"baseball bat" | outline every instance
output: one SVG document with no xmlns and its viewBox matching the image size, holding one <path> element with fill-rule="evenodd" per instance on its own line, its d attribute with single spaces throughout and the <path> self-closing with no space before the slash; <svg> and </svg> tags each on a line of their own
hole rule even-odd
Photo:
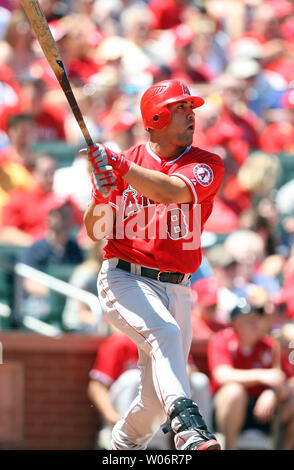
<svg viewBox="0 0 294 470">
<path fill-rule="evenodd" d="M 64 92 L 71 109 L 82 132 L 88 147 L 94 144 L 85 123 L 81 112 L 76 100 L 63 65 L 56 43 L 51 32 L 47 21 L 39 3 L 38 0 L 21 0 L 21 3 L 45 56 L 53 71 L 61 87 Z"/>
</svg>

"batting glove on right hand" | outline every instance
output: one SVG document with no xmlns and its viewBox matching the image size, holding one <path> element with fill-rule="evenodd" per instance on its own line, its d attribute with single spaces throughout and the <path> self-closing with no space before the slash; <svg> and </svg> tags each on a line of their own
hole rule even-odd
<svg viewBox="0 0 294 470">
<path fill-rule="evenodd" d="M 122 154 L 118 154 L 112 151 L 101 144 L 96 144 L 96 146 L 90 146 L 88 153 L 88 158 L 90 162 L 96 171 L 94 172 L 97 173 L 109 171 L 109 169 L 113 169 L 118 175 L 122 177 L 130 170 L 131 162 L 125 158 Z"/>
</svg>

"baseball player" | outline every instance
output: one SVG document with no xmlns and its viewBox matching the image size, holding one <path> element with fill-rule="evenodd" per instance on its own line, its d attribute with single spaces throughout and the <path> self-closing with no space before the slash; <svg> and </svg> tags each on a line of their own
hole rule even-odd
<svg viewBox="0 0 294 470">
<path fill-rule="evenodd" d="M 192 337 L 190 314 L 190 276 L 199 267 L 201 260 L 200 236 L 204 225 L 212 210 L 214 198 L 221 184 L 224 173 L 224 166 L 220 157 L 191 145 L 195 126 L 194 109 L 205 103 L 201 97 L 191 95 L 187 86 L 179 80 L 167 80 L 153 85 L 143 93 L 140 105 L 144 125 L 151 138 L 146 144 L 137 145 L 120 154 L 115 154 L 103 145 L 90 146 L 88 156 L 94 168 L 92 175 L 93 188 L 92 199 L 84 217 L 88 235 L 95 240 L 106 237 L 107 241 L 104 250 L 104 261 L 98 277 L 98 294 L 103 309 L 110 322 L 137 344 L 139 356 L 138 363 L 141 374 L 139 391 L 124 417 L 115 424 L 112 434 L 112 448 L 120 450 L 143 450 L 160 426 L 165 423 L 164 431 L 173 430 L 176 450 L 217 450 L 221 448 L 214 435 L 209 432 L 196 403 L 190 399 L 189 381 L 186 368 Z M 107 216 L 111 209 L 111 224 Z"/>
</svg>

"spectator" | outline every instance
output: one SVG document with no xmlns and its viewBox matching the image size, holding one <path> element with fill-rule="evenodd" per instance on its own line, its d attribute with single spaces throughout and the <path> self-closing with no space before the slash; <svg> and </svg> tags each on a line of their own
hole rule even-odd
<svg viewBox="0 0 294 470">
<path fill-rule="evenodd" d="M 11 17 L 11 13 L 7 7 L 7 5 L 0 7 L 0 40 L 2 40 L 3 36 L 4 36 Z"/>
<path fill-rule="evenodd" d="M 258 121 L 252 113 L 250 113 L 244 104 L 244 91 L 245 89 L 243 81 L 226 74 L 218 78 L 218 83 L 220 83 L 222 107 L 217 120 L 215 124 L 206 130 L 206 136 L 211 147 L 220 146 L 226 149 L 228 153 L 227 158 L 228 160 L 227 165 L 228 171 L 234 173 L 246 159 L 250 151 L 258 148 Z"/>
<path fill-rule="evenodd" d="M 285 275 L 282 288 L 276 294 L 273 298 L 276 306 L 283 306 L 285 315 L 289 322 L 294 320 L 294 305 L 293 292 L 294 272 L 293 270 L 287 274 L 287 272 L 284 273 Z"/>
<path fill-rule="evenodd" d="M 237 274 L 237 261 L 232 254 L 228 251 L 224 245 L 219 243 L 208 250 L 207 257 L 213 270 L 213 274 L 218 284 L 218 318 L 224 323 L 229 323 L 230 319 L 229 315 L 231 311 L 236 305 L 238 300 L 238 296 L 235 292 L 235 281 Z"/>
<path fill-rule="evenodd" d="M 0 109 L 2 114 L 3 110 L 7 106 L 14 106 L 18 103 L 20 90 L 20 86 L 11 68 L 4 64 L 1 64 L 1 56 L 0 59 Z M 1 44 L 0 46 L 0 52 L 1 50 Z"/>
<path fill-rule="evenodd" d="M 192 60 L 194 56 L 193 53 L 193 46 L 195 38 L 195 33 L 186 25 L 181 24 L 174 29 L 174 55 L 168 63 L 168 66 L 172 73 L 172 78 L 180 79 L 188 83 L 206 83 L 211 81 L 212 74 L 208 66 L 202 63 L 201 57 L 196 58 L 199 60 Z"/>
<path fill-rule="evenodd" d="M 72 221 L 73 213 L 71 205 L 65 200 L 57 200 L 51 207 L 47 216 L 48 231 L 44 237 L 36 241 L 22 251 L 19 260 L 23 263 L 36 269 L 43 272 L 52 264 L 57 265 L 68 264 L 74 267 L 83 261 L 83 254 L 77 243 L 70 235 L 70 229 L 72 226 Z M 24 279 L 23 286 L 24 293 L 20 303 L 20 311 L 16 312 L 21 318 L 27 314 L 36 316 L 41 319 L 46 320 L 50 314 L 49 291 L 47 286 L 38 282 L 28 279 Z"/>
<path fill-rule="evenodd" d="M 191 319 L 193 334 L 193 338 L 199 341 L 207 342 L 214 333 L 224 328 L 227 324 L 220 322 L 217 315 L 218 305 L 218 288 L 219 290 L 218 282 L 213 278 L 204 278 L 197 281 L 192 284 L 192 304 Z"/>
<path fill-rule="evenodd" d="M 106 324 L 100 324 L 102 314 L 101 307 L 99 312 L 93 312 L 88 305 L 73 298 L 68 298 L 66 302 L 62 315 L 62 321 L 64 330 L 70 332 L 102 334 L 108 332 Z M 102 262 L 102 242 L 94 243 L 89 250 L 86 259 L 75 267 L 71 276 L 68 282 L 72 285 L 91 293 L 97 295 L 97 278 Z"/>
<path fill-rule="evenodd" d="M 110 125 L 106 131 L 107 140 L 118 147 L 121 151 L 125 150 L 129 148 L 135 144 L 135 128 L 136 122 L 133 117 L 133 116 L 126 112 L 122 112 L 120 116 L 119 114 L 116 119 L 114 115 L 114 121 L 111 126 Z"/>
<path fill-rule="evenodd" d="M 7 130 L 7 123 L 10 117 L 15 114 L 26 113 L 30 114 L 34 118 L 35 126 L 34 137 L 36 141 L 65 140 L 65 135 L 63 121 L 64 109 L 59 106 L 50 104 L 46 96 L 47 86 L 45 82 L 40 78 L 35 78 L 28 72 L 23 74 L 19 80 L 21 88 L 18 103 L 14 106 L 7 106 L 3 109 L 0 124 L 3 130 Z"/>
<path fill-rule="evenodd" d="M 215 234 L 208 232 L 204 229 L 201 236 L 202 258 L 201 264 L 194 274 L 193 272 L 190 280 L 192 284 L 198 280 L 204 278 L 208 278 L 213 277 L 213 273 L 212 268 L 207 258 L 207 253 L 212 246 L 216 243 L 217 238 Z"/>
<path fill-rule="evenodd" d="M 4 43 L 9 46 L 9 52 L 7 65 L 11 67 L 16 76 L 20 76 L 23 72 L 28 70 L 30 66 L 37 57 L 33 47 L 33 34 L 32 29 L 23 9 L 14 7 L 13 11 L 12 11 L 9 24 L 7 26 L 6 33 L 4 36 Z"/>
<path fill-rule="evenodd" d="M 19 114 L 11 117 L 8 128 L 9 145 L 0 150 L 0 227 L 2 223 L 2 212 L 4 205 L 9 202 L 11 191 L 16 188 L 31 189 L 35 186 L 34 179 L 32 175 L 32 169 L 34 162 L 34 155 L 32 151 L 31 146 L 34 140 L 34 122 L 32 116 L 27 114 Z"/>
<path fill-rule="evenodd" d="M 34 165 L 34 155 L 32 149 L 33 144 L 36 142 L 36 136 L 34 119 L 32 115 L 27 113 L 19 113 L 11 116 L 8 121 L 7 133 L 9 140 L 9 145 L 0 152 L 0 163 L 9 161 L 18 163 L 30 171 Z"/>
<path fill-rule="evenodd" d="M 91 194 L 91 184 L 89 163 L 84 152 L 76 152 L 75 157 L 71 166 L 60 168 L 57 169 L 54 174 L 53 186 L 53 190 L 55 194 L 61 197 L 69 197 L 81 211 L 85 211 L 89 202 Z"/>
<path fill-rule="evenodd" d="M 154 28 L 160 30 L 164 30 L 169 29 L 181 23 L 181 17 L 188 2 L 187 0 L 150 0 L 149 5 L 148 5 L 154 16 L 156 21 L 155 20 Z"/>
<path fill-rule="evenodd" d="M 93 140 L 96 141 L 100 141 L 103 130 L 103 127 L 99 121 L 99 116 L 104 110 L 105 94 L 101 82 L 99 90 L 97 85 L 94 83 L 83 87 L 79 91 L 77 97 L 82 114 L 86 125 Z M 65 115 L 64 120 L 64 125 L 66 138 L 66 142 L 70 145 L 75 146 L 80 146 L 82 141 L 82 134 L 78 124 L 70 108 Z"/>
<path fill-rule="evenodd" d="M 250 428 L 259 429 L 270 434 L 270 425 L 273 419 L 279 400 L 284 400 L 287 394 L 286 377 L 279 366 L 280 361 L 278 346 L 274 339 L 261 333 L 260 322 L 260 316 L 264 314 L 264 309 L 247 303 L 245 299 L 240 299 L 239 303 L 232 311 L 231 316 L 232 326 L 217 333 L 211 338 L 208 348 L 208 358 L 212 381 L 212 389 L 214 394 L 215 422 L 216 429 L 225 435 L 225 449 L 236 449 L 237 440 L 242 430 Z"/>
<path fill-rule="evenodd" d="M 33 172 L 36 188 L 32 190 L 24 189 L 16 189 L 12 191 L 10 201 L 3 207 L 3 227 L 1 233 L 1 241 L 7 243 L 27 246 L 38 239 L 43 237 L 47 231 L 47 216 L 52 207 L 57 203 L 63 202 L 65 198 L 61 198 L 53 192 L 53 188 L 54 174 L 56 170 L 56 160 L 48 155 L 40 155 L 36 160 L 35 168 Z M 74 212 L 73 223 L 82 224 L 82 213 L 72 201 L 67 200 L 72 206 Z"/>
<path fill-rule="evenodd" d="M 137 93 L 141 91 L 144 86 L 150 84 L 150 74 L 146 73 L 146 69 L 152 64 L 153 57 L 150 36 L 150 32 L 153 20 L 153 16 L 144 2 L 135 2 L 123 10 L 120 16 L 121 33 L 122 37 L 118 42 L 118 47 L 121 47 L 121 69 L 125 91 L 128 93 Z"/>
<path fill-rule="evenodd" d="M 259 118 L 265 119 L 269 109 L 275 109 L 279 107 L 279 103 L 287 85 L 285 81 L 281 80 L 276 83 L 272 80 L 268 73 L 264 71 L 257 60 L 250 58 L 237 57 L 231 61 L 227 68 L 227 73 L 238 79 L 244 80 L 247 92 L 249 110 L 256 114 Z"/>
<path fill-rule="evenodd" d="M 290 89 L 284 93 L 281 99 L 282 106 L 281 111 L 282 111 L 281 118 L 277 122 L 269 123 L 263 130 L 260 136 L 260 148 L 266 152 L 273 153 L 273 154 L 282 152 L 293 153 L 294 145 L 294 89 Z"/>
<path fill-rule="evenodd" d="M 270 197 L 271 193 L 278 183 L 281 175 L 281 166 L 279 160 L 276 156 L 259 151 L 255 151 L 250 153 L 248 157 L 243 163 L 237 172 L 235 176 L 229 178 L 223 193 L 227 203 L 237 211 L 241 215 L 247 210 L 254 206 L 261 197 L 265 198 Z"/>
<path fill-rule="evenodd" d="M 261 267 L 265 254 L 265 244 L 263 238 L 252 230 L 240 229 L 229 235 L 225 242 L 225 246 L 231 255 L 236 259 L 238 264 L 236 274 L 234 292 L 240 297 L 246 297 L 248 290 L 252 284 L 259 285 L 263 287 L 272 295 L 276 293 L 279 289 L 279 283 L 277 279 L 262 272 Z"/>
</svg>

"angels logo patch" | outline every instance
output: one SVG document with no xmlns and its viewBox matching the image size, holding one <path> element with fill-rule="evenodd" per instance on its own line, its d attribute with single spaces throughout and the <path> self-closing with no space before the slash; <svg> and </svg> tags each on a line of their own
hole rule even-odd
<svg viewBox="0 0 294 470">
<path fill-rule="evenodd" d="M 209 186 L 212 182 L 214 178 L 214 175 L 212 170 L 210 166 L 206 164 L 202 163 L 203 164 L 198 164 L 193 168 L 193 172 L 198 182 L 203 186 Z"/>
</svg>

